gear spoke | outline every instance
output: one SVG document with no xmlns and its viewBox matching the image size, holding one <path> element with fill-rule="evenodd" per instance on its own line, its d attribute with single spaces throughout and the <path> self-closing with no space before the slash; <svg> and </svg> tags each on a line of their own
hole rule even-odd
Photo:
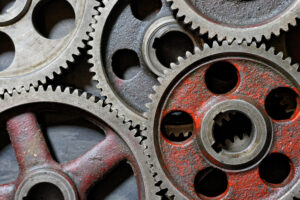
<svg viewBox="0 0 300 200">
<path fill-rule="evenodd" d="M 14 189 L 14 184 L 6 184 L 8 185 L 4 185 L 0 186 L 0 199 L 3 200 L 1 199 L 6 200 L 11 200 L 12 198 L 13 193 Z"/>
<path fill-rule="evenodd" d="M 13 147 L 15 151 L 16 157 L 20 167 L 21 171 L 24 171 L 34 166 L 41 165 L 53 162 L 53 161 L 42 133 L 35 116 L 33 113 L 24 113 L 26 114 L 21 114 L 14 117 L 10 119 L 7 123 L 7 127 Z"/>
<path fill-rule="evenodd" d="M 64 170 L 76 176 L 78 181 L 78 187 L 79 193 L 83 195 L 87 190 L 93 184 L 100 179 L 122 161 L 127 159 L 129 157 L 127 149 L 124 143 L 110 129 L 106 131 L 107 134 L 106 139 L 102 141 L 96 145 L 89 151 L 82 156 L 64 166 Z"/>
</svg>

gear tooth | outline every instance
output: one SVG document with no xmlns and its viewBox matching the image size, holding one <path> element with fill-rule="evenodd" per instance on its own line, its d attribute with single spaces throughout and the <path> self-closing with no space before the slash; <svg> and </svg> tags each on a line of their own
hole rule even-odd
<svg viewBox="0 0 300 200">
<path fill-rule="evenodd" d="M 37 91 L 41 91 L 44 90 L 44 86 L 43 85 L 39 85 L 37 89 Z"/>
<path fill-rule="evenodd" d="M 161 85 L 163 81 L 163 78 L 162 77 L 158 77 L 157 80 L 158 80 Z"/>
<path fill-rule="evenodd" d="M 275 54 L 275 48 L 274 47 L 270 47 L 268 51 L 272 54 Z"/>
<path fill-rule="evenodd" d="M 195 47 L 194 50 L 194 54 L 200 54 L 201 52 L 200 48 L 199 47 Z M 207 49 L 211 48 L 208 46 L 209 45 L 205 43 L 204 45 L 204 49 L 208 48 Z"/>
<path fill-rule="evenodd" d="M 175 63 L 171 63 L 170 65 L 171 69 L 175 69 L 177 65 Z"/>
<path fill-rule="evenodd" d="M 4 96 L 4 99 L 6 99 L 10 97 L 11 97 L 9 93 L 7 92 L 5 92 L 3 96 Z"/>
<path fill-rule="evenodd" d="M 292 61 L 291 57 L 287 57 L 285 60 L 289 63 L 290 66 L 292 62 Z"/>
<path fill-rule="evenodd" d="M 284 52 L 278 52 L 277 56 L 279 56 L 282 60 L 284 56 L 283 53 Z"/>
<path fill-rule="evenodd" d="M 266 52 L 267 48 L 266 45 L 264 43 L 259 47 L 265 50 Z M 256 46 L 255 43 L 254 45 Z"/>
<path fill-rule="evenodd" d="M 188 57 L 192 56 L 192 53 L 189 51 L 186 52 L 186 56 L 188 59 Z"/>
<path fill-rule="evenodd" d="M 206 49 L 210 49 L 209 45 L 206 43 L 204 43 L 203 47 L 204 51 Z M 201 50 L 197 47 L 195 49 L 195 53 L 197 51 L 197 53 L 200 53 Z M 196 49 L 197 49 L 198 50 L 196 50 Z"/>
<path fill-rule="evenodd" d="M 213 48 L 215 48 L 219 47 L 219 43 L 218 45 L 217 41 L 213 41 Z M 228 41 L 223 41 L 226 42 Z"/>
<path fill-rule="evenodd" d="M 4 90 L 1 86 L 0 90 L 0 94 L 3 94 L 4 92 Z"/>
<path fill-rule="evenodd" d="M 71 94 L 70 87 L 66 87 L 64 91 L 66 93 Z"/>
<path fill-rule="evenodd" d="M 184 58 L 180 56 L 177 58 L 179 63 L 182 63 L 184 60 Z"/>
</svg>

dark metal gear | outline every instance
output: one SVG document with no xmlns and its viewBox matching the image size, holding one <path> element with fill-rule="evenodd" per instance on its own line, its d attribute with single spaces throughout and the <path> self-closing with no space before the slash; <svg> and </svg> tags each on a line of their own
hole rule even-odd
<svg viewBox="0 0 300 200">
<path fill-rule="evenodd" d="M 139 190 L 138 199 L 155 199 L 154 182 L 147 165 L 143 152 L 140 147 L 139 139 L 135 137 L 135 130 L 130 131 L 130 124 L 123 123 L 122 118 L 117 117 L 117 111 L 112 111 L 109 105 L 104 106 L 102 101 L 88 94 L 75 90 L 48 87 L 45 91 L 41 86 L 36 90 L 32 88 L 28 91 L 22 90 L 21 94 L 14 91 L 12 97 L 6 93 L 1 101 L 1 119 L 6 125 L 19 167 L 19 174 L 16 180 L 12 181 L 0 186 L 0 200 L 7 200 L 14 199 L 19 200 L 32 199 L 32 194 L 36 194 L 40 196 L 33 199 L 39 199 L 43 198 L 43 191 L 47 195 L 47 199 L 64 200 L 87 199 L 87 195 L 91 188 L 97 181 L 102 179 L 113 169 L 122 162 L 128 162 L 131 166 L 135 175 Z M 81 118 L 81 122 L 87 121 L 102 130 L 105 134 L 105 139 L 98 143 L 82 155 L 69 161 L 62 163 L 55 161 L 47 145 L 41 128 L 38 122 L 38 118 L 39 114 L 44 112 L 55 113 L 58 118 L 64 113 L 71 117 L 78 114 Z M 48 185 L 48 189 L 44 190 L 39 190 L 44 184 Z M 4 169 L 8 171 L 11 169 Z"/>
<path fill-rule="evenodd" d="M 257 41 L 261 41 L 263 37 L 270 39 L 272 34 L 279 35 L 281 30 L 288 31 L 289 25 L 296 26 L 296 20 L 300 15 L 300 2 L 296 0 L 217 0 L 213 1 L 199 0 L 166 0 L 172 3 L 171 8 L 177 12 L 177 18 L 184 18 L 184 24 L 191 24 L 192 30 L 200 28 L 200 33 L 203 34 L 208 33 L 209 38 L 216 36 L 219 41 L 226 39 L 229 43 L 235 39 L 239 42 L 246 40 L 249 44 L 253 38 Z"/>
<path fill-rule="evenodd" d="M 94 80 L 98 81 L 98 86 L 102 91 L 101 95 L 106 96 L 114 108 L 118 110 L 119 114 L 127 116 L 135 122 L 143 119 L 142 114 L 146 109 L 145 104 L 149 101 L 147 95 L 153 92 L 151 87 L 157 83 L 156 77 L 162 75 L 164 70 L 169 68 L 170 62 L 175 62 L 180 55 L 184 55 L 187 50 L 192 51 L 196 45 L 201 47 L 202 40 L 195 40 L 194 35 L 186 31 L 176 21 L 172 15 L 172 13 L 165 0 L 152 0 L 154 1 L 144 0 L 139 1 L 119 0 L 103 0 L 103 6 L 99 8 L 100 16 L 94 16 L 97 22 L 92 25 L 94 32 L 90 34 L 93 39 L 89 44 L 93 47 L 88 53 L 93 56 L 90 61 L 93 65 L 91 71 L 95 73 Z M 141 14 L 149 13 L 145 16 Z"/>
<path fill-rule="evenodd" d="M 146 105 L 150 111 L 145 113 L 145 121 L 147 140 L 144 141 L 145 152 L 158 186 L 163 190 L 167 190 L 166 195 L 172 199 L 286 199 L 291 200 L 300 198 L 300 157 L 299 132 L 300 112 L 299 108 L 300 96 L 300 75 L 297 64 L 291 65 L 291 58 L 283 60 L 282 52 L 276 55 L 273 48 L 267 50 L 264 45 L 258 47 L 254 44 L 248 45 L 244 43 L 239 45 L 235 42 L 230 45 L 225 41 L 220 47 L 215 41 L 212 48 L 205 44 L 203 51 L 196 49 L 194 54 L 187 52 L 185 58 L 180 58 L 177 64 L 172 65 L 163 78 L 158 78 L 160 85 L 154 87 L 155 93 L 149 96 L 152 102 Z M 169 132 L 185 133 L 188 128 L 191 134 L 174 134 Z"/>
</svg>

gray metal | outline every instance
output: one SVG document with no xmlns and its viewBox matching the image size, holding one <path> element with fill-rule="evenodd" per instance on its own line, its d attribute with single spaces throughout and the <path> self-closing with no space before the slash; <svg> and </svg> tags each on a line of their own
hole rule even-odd
<svg viewBox="0 0 300 200">
<path fill-rule="evenodd" d="M 0 16 L 0 32 L 2 32 L 9 36 L 13 42 L 15 50 L 15 55 L 13 61 L 9 67 L 0 72 L 0 93 L 2 93 L 6 90 L 11 93 L 14 88 L 18 90 L 23 86 L 28 89 L 30 85 L 36 86 L 40 83 L 45 83 L 47 78 L 53 79 L 54 74 L 61 74 L 61 70 L 68 68 L 67 62 L 74 62 L 74 55 L 79 55 L 80 53 L 78 48 L 82 48 L 86 45 L 82 42 L 89 39 L 87 32 L 93 31 L 89 25 L 93 20 L 92 16 L 98 13 L 93 9 L 100 4 L 95 0 L 66 0 L 72 7 L 76 16 L 74 26 L 70 33 L 65 37 L 57 39 L 49 39 L 42 36 L 35 28 L 33 24 L 33 12 L 41 1 L 37 0 L 17 0 L 8 11 Z M 69 29 L 69 23 L 65 23 L 63 29 Z M 15 20 L 17 16 L 18 20 Z"/>
<path fill-rule="evenodd" d="M 30 190 L 35 186 L 42 183 L 49 183 L 55 185 L 61 192 L 63 196 L 64 200 L 77 200 L 77 193 L 75 188 L 70 184 L 71 180 L 64 175 L 51 169 L 41 169 L 29 173 L 20 184 L 16 192 L 14 200 L 24 200 L 27 196 L 28 195 Z M 47 194 L 50 195 L 52 194 Z"/>
<path fill-rule="evenodd" d="M 253 38 L 257 41 L 261 41 L 263 36 L 269 40 L 272 34 L 279 35 L 281 30 L 288 31 L 289 25 L 296 26 L 296 20 L 300 15 L 300 0 L 252 0 L 248 1 L 238 0 L 216 0 L 212 2 L 204 0 L 166 0 L 172 4 L 171 9 L 178 11 L 176 15 L 179 18 L 184 17 L 184 24 L 191 24 L 191 28 L 194 29 L 200 28 L 200 33 L 203 34 L 208 33 L 209 38 L 216 36 L 219 41 L 226 39 L 227 41 L 231 42 L 235 39 L 239 42 L 246 40 L 249 44 Z"/>
<path fill-rule="evenodd" d="M 159 183 L 159 188 L 168 190 L 166 194 L 168 197 L 176 199 L 190 199 L 176 187 L 168 177 L 164 170 L 164 166 L 161 165 L 160 158 L 157 149 L 157 135 L 160 131 L 160 127 L 157 127 L 161 114 L 161 109 L 165 102 L 167 96 L 173 85 L 176 85 L 177 81 L 181 79 L 188 70 L 193 70 L 193 67 L 198 66 L 203 62 L 207 62 L 207 57 L 211 60 L 223 58 L 227 55 L 241 57 L 252 58 L 260 63 L 263 63 L 268 66 L 271 66 L 285 75 L 300 89 L 300 73 L 297 71 L 299 66 L 296 64 L 291 65 L 291 59 L 289 58 L 284 60 L 282 53 L 275 55 L 274 47 L 268 50 L 267 51 L 265 45 L 258 47 L 253 42 L 250 46 L 245 42 L 239 44 L 236 42 L 229 44 L 227 42 L 223 42 L 221 46 L 215 41 L 212 48 L 205 44 L 203 50 L 196 48 L 194 54 L 187 52 L 185 59 L 180 57 L 177 64 L 172 64 L 171 69 L 164 71 L 165 75 L 164 78 L 160 77 L 158 79 L 160 86 L 154 86 L 155 94 L 148 95 L 152 102 L 147 104 L 149 111 L 144 113 L 145 120 L 140 122 L 146 127 L 145 134 L 148 138 L 143 143 L 145 150 L 145 154 L 147 158 L 156 182 Z M 289 192 L 280 198 L 284 200 L 291 200 L 293 196 L 299 197 L 300 193 L 299 188 L 299 181 Z M 265 118 L 260 114 L 255 111 L 255 115 L 264 120 L 262 122 L 254 121 L 259 126 L 269 122 L 264 122 Z M 264 127 L 260 127 L 261 131 L 264 132 Z M 198 65 L 193 65 L 196 61 Z M 250 106 L 247 104 L 245 109 Z M 244 108 L 238 107 L 243 110 Z"/>
<path fill-rule="evenodd" d="M 99 8 L 100 16 L 95 16 L 97 23 L 91 25 L 95 31 L 89 35 L 95 39 L 89 43 L 93 48 L 88 52 L 92 57 L 89 62 L 93 65 L 91 72 L 95 73 L 94 80 L 98 82 L 97 88 L 101 88 L 103 96 L 107 96 L 108 100 L 112 105 L 118 111 L 120 115 L 126 116 L 134 122 L 139 121 L 143 118 L 142 113 L 147 110 L 145 103 L 149 102 L 148 94 L 153 93 L 152 86 L 157 85 L 156 74 L 161 74 L 161 68 L 167 68 L 162 66 L 157 60 L 153 61 L 153 52 L 150 56 L 147 52 L 150 48 L 143 48 L 143 43 L 150 43 L 146 40 L 151 40 L 152 37 L 146 37 L 145 34 L 154 34 L 158 30 L 151 27 L 159 20 L 163 19 L 165 23 L 169 23 L 167 19 L 171 19 L 172 14 L 167 2 L 163 0 L 161 9 L 142 21 L 133 16 L 130 6 L 130 1 L 112 0 L 104 0 L 103 3 L 104 6 Z M 139 60 L 140 65 L 132 78 L 127 80 L 123 80 L 117 77 L 113 71 L 112 66 L 112 58 L 114 53 L 120 49 L 128 49 L 136 52 Z M 176 30 L 186 33 L 184 29 L 176 24 Z M 191 33 L 187 36 L 191 37 Z M 196 40 L 192 38 L 192 41 Z M 165 29 L 163 32 L 166 33 Z"/>
<path fill-rule="evenodd" d="M 215 166 L 227 169 L 228 171 L 243 170 L 247 170 L 255 166 L 266 156 L 270 149 L 272 138 L 272 127 L 268 118 L 252 104 L 243 100 L 229 100 L 216 104 L 211 107 L 203 119 L 199 142 L 200 146 L 211 156 L 212 160 L 207 160 L 212 164 L 219 163 Z M 240 112 L 248 116 L 252 124 L 252 128 L 250 136 L 244 134 L 242 140 L 237 136 L 234 137 L 234 142 L 231 142 L 229 138 L 225 141 L 227 148 L 222 148 L 221 152 L 216 152 L 212 147 L 215 142 L 213 134 L 214 119 L 218 114 L 227 112 L 229 111 Z"/>
</svg>

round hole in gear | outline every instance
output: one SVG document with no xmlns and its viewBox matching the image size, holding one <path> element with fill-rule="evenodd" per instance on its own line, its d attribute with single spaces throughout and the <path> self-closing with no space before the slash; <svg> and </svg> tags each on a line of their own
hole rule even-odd
<svg viewBox="0 0 300 200">
<path fill-rule="evenodd" d="M 262 179 L 268 183 L 273 184 L 279 184 L 285 181 L 289 175 L 291 171 L 291 167 L 290 160 L 288 157 L 283 154 L 279 153 L 273 153 L 269 155 L 262 161 L 262 162 L 259 167 L 259 174 Z"/>
<path fill-rule="evenodd" d="M 191 116 L 187 113 L 182 111 L 174 111 L 169 113 L 163 118 L 163 119 L 161 127 L 162 134 L 169 140 L 175 142 L 181 142 L 185 141 L 191 137 L 193 133 L 193 120 Z"/>
<path fill-rule="evenodd" d="M 6 34 L 0 31 L 0 67 L 0 71 L 2 71 L 6 69 L 10 66 L 14 59 L 15 55 L 15 47 L 13 42 L 11 38 Z"/>
<path fill-rule="evenodd" d="M 213 135 L 215 142 L 212 147 L 218 153 L 223 149 L 232 152 L 238 152 L 242 151 L 247 148 L 250 144 L 252 140 L 252 123 L 250 119 L 243 113 L 238 111 L 228 111 L 223 113 L 219 113 L 214 119 L 213 131 Z"/>
<path fill-rule="evenodd" d="M 127 80 L 131 79 L 141 70 L 140 65 L 139 59 L 137 53 L 132 50 L 126 49 L 122 49 L 115 52 L 112 57 L 112 65 L 113 71 L 117 77 L 118 76 L 120 79 Z"/>
<path fill-rule="evenodd" d="M 161 0 L 131 0 L 130 3 L 131 8 L 133 16 L 136 18 L 140 20 L 143 20 L 160 10 L 162 6 L 162 4 Z"/>
<path fill-rule="evenodd" d="M 239 79 L 238 76 L 238 72 L 234 65 L 228 62 L 222 61 L 214 63 L 210 66 L 206 72 L 205 77 L 205 81 L 208 89 L 212 92 L 216 94 L 224 94 L 229 92 L 236 87 L 237 84 Z"/>
<path fill-rule="evenodd" d="M 153 48 L 156 49 L 156 55 L 158 59 L 161 64 L 168 68 L 170 67 L 170 63 L 176 63 L 178 59 L 179 56 L 181 56 L 185 55 L 186 51 L 193 52 L 194 48 L 194 45 L 192 40 L 189 36 L 182 32 L 178 31 L 172 31 L 167 33 L 160 38 L 156 38 L 153 44 Z"/>
<path fill-rule="evenodd" d="M 294 114 L 296 110 L 297 106 L 297 102 L 299 98 L 298 94 L 293 90 L 289 88 L 283 87 L 282 88 L 278 88 L 271 91 L 268 95 L 265 101 L 265 107 L 267 112 L 269 116 L 276 120 L 287 120 L 291 118 Z"/>
<path fill-rule="evenodd" d="M 32 18 L 33 24 L 36 30 L 44 37 L 50 39 L 59 39 L 64 37 L 70 33 L 74 29 L 75 25 L 75 14 L 74 10 L 72 6 L 68 1 L 64 0 L 42 0 L 34 9 Z"/>
<path fill-rule="evenodd" d="M 16 0 L 1 0 L 0 3 L 0 15 L 1 15 L 7 12 L 7 10 L 11 8 L 11 6 L 12 8 Z"/>
<path fill-rule="evenodd" d="M 227 189 L 228 185 L 228 182 L 226 173 L 220 170 L 215 168 L 210 167 L 203 170 L 202 170 L 196 175 L 194 185 L 196 191 L 199 196 L 203 195 L 207 197 L 216 197 L 223 194 Z"/>
<path fill-rule="evenodd" d="M 26 197 L 23 198 L 23 200 L 64 200 L 64 197 L 62 192 L 58 187 L 53 184 L 44 182 L 45 183 L 40 183 L 31 188 L 28 193 Z"/>
</svg>

